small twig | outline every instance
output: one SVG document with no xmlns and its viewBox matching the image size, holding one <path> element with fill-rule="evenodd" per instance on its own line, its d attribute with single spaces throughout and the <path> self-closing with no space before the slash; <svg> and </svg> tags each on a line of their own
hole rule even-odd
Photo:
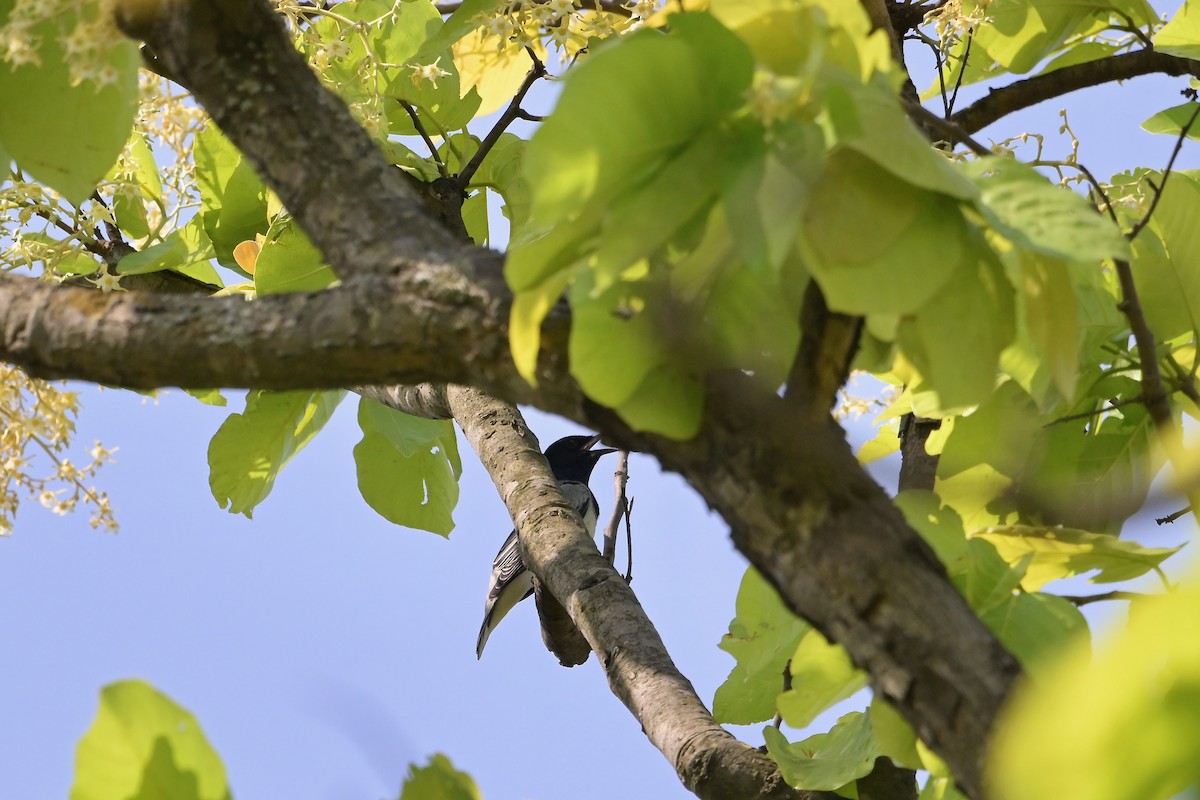
<svg viewBox="0 0 1200 800">
<path fill-rule="evenodd" d="M 1127 405 L 1144 402 L 1144 396 L 1140 394 L 1136 396 L 1115 401 L 1110 400 L 1108 406 L 1090 411 L 1080 412 L 1060 417 L 1043 424 L 1042 428 L 1048 428 L 1055 425 L 1071 421 L 1096 417 L 1109 411 L 1115 410 Z"/>
<path fill-rule="evenodd" d="M 944 68 L 945 62 L 942 57 L 942 52 L 939 44 L 931 39 L 927 39 L 926 43 L 934 53 L 935 63 L 935 67 L 937 72 L 939 87 L 939 92 L 943 107 L 943 117 L 949 117 L 951 112 L 944 75 Z"/>
<path fill-rule="evenodd" d="M 1160 184 L 1156 186 L 1151 182 L 1151 187 L 1154 191 L 1154 195 L 1148 208 L 1143 216 L 1126 234 L 1126 238 L 1131 242 L 1149 222 L 1159 203 L 1175 162 L 1180 152 L 1189 131 L 1200 116 L 1200 102 L 1197 102 L 1191 116 L 1181 130 L 1164 171 Z"/>
<path fill-rule="evenodd" d="M 791 659 L 788 659 L 783 670 L 783 691 L 786 692 L 792 689 Z M 781 713 L 777 713 L 772 723 L 777 729 L 781 727 L 783 719 Z"/>
<path fill-rule="evenodd" d="M 1135 24 L 1132 18 L 1124 12 L 1114 8 L 1111 10 L 1124 20 L 1127 27 L 1115 26 L 1110 27 L 1111 30 L 1117 30 L 1129 33 L 1133 35 L 1147 48 L 1153 48 L 1154 44 L 1152 38 L 1139 28 Z"/>
<path fill-rule="evenodd" d="M 632 579 L 632 537 L 631 520 L 634 503 L 635 498 L 630 498 L 627 504 L 625 512 L 625 524 L 627 547 L 627 569 L 624 578 L 627 584 L 631 583 Z"/>
<path fill-rule="evenodd" d="M 905 101 L 906 108 L 910 116 L 917 117 L 923 122 L 928 123 L 930 127 L 947 136 L 951 142 L 961 143 L 979 156 L 993 156 L 994 152 L 972 138 L 967 132 L 950 120 L 940 117 L 919 104 L 911 101 Z"/>
<path fill-rule="evenodd" d="M 1031 166 L 1037 166 L 1048 167 L 1060 170 L 1064 168 L 1071 168 L 1077 170 L 1085 179 L 1103 203 L 1105 211 L 1115 224 L 1119 224 L 1112 202 L 1103 186 L 1089 169 L 1081 163 L 1074 161 L 1050 160 L 1037 159 L 1027 163 Z M 1062 176 L 1059 171 L 1060 179 Z"/>
<path fill-rule="evenodd" d="M 530 47 L 526 47 L 526 52 L 534 64 L 508 106 L 484 139 L 470 160 L 455 178 L 461 188 L 465 191 L 471 179 L 500 137 L 511 123 L 522 116 L 521 103 L 535 82 L 547 74 L 545 66 Z"/>
<path fill-rule="evenodd" d="M 1170 524 L 1192 511 L 1191 507 L 1189 506 L 1172 513 L 1165 517 L 1155 519 L 1156 523 L 1158 525 Z"/>
<path fill-rule="evenodd" d="M 407 113 L 411 119 L 417 132 L 423 140 L 430 151 L 432 159 L 437 166 L 440 176 L 444 178 L 449 178 L 449 172 L 439 153 L 437 148 L 420 120 L 415 108 L 405 100 L 398 99 L 398 102 Z"/>
<path fill-rule="evenodd" d="M 968 65 L 968 61 L 973 41 L 973 32 L 968 36 L 957 77 L 950 97 L 946 116 L 948 117 L 953 113 L 953 109 Z"/>
<path fill-rule="evenodd" d="M 602 554 L 606 561 L 611 565 L 615 564 L 616 541 L 621 519 L 625 515 L 628 505 L 626 493 L 626 486 L 628 482 L 628 451 L 621 449 L 618 453 L 618 463 L 613 475 L 614 493 L 615 500 L 612 514 L 604 531 Z"/>
<path fill-rule="evenodd" d="M 1100 601 L 1119 600 L 1125 600 L 1130 601 L 1151 596 L 1146 594 L 1124 591 L 1111 591 L 1103 594 L 1088 596 L 1061 596 L 1061 598 L 1078 606 L 1081 606 Z"/>
</svg>

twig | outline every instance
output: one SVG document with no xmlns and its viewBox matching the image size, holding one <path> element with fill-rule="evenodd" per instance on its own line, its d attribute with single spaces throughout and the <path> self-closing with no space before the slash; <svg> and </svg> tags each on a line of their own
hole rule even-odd
<svg viewBox="0 0 1200 800">
<path fill-rule="evenodd" d="M 1061 596 L 1061 598 L 1078 606 L 1081 606 L 1096 602 L 1114 600 L 1125 600 L 1130 601 L 1151 596 L 1146 594 L 1126 591 L 1111 591 L 1103 594 L 1088 596 Z"/>
<path fill-rule="evenodd" d="M 1014 112 L 1083 88 L 1153 73 L 1200 76 L 1200 62 L 1168 55 L 1145 49 L 1074 65 L 1023 80 L 994 90 L 962 110 L 954 113 L 951 119 L 968 133 L 973 133 Z"/>
<path fill-rule="evenodd" d="M 790 657 L 784 666 L 783 673 L 783 693 L 792 690 L 792 682 L 791 665 L 792 661 Z M 777 730 L 781 727 L 783 720 L 781 713 L 777 713 L 772 723 Z"/>
<path fill-rule="evenodd" d="M 627 505 L 625 513 L 625 524 L 627 547 L 627 569 L 624 578 L 627 584 L 631 583 L 632 579 L 632 537 L 631 520 L 634 503 L 635 498 L 630 498 Z"/>
<path fill-rule="evenodd" d="M 534 64 L 508 106 L 484 139 L 470 160 L 455 178 L 461 188 L 465 191 L 471 179 L 509 125 L 521 116 L 522 112 L 520 105 L 526 95 L 536 81 L 547 74 L 545 66 L 530 47 L 525 50 Z"/>
<path fill-rule="evenodd" d="M 615 563 L 616 540 L 621 519 L 625 515 L 628 504 L 626 493 L 626 487 L 628 480 L 628 451 L 621 449 L 618 453 L 618 463 L 613 475 L 614 493 L 615 500 L 612 514 L 604 531 L 602 554 L 606 561 L 611 565 Z"/>
<path fill-rule="evenodd" d="M 959 90 L 961 87 L 967 66 L 973 40 L 973 31 L 968 36 L 966 44 L 956 79 L 949 101 L 947 109 L 947 117 L 952 114 Z"/>
<path fill-rule="evenodd" d="M 402 98 L 397 101 L 407 113 L 411 119 L 417 132 L 423 140 L 430 151 L 432 159 L 437 166 L 440 176 L 444 178 L 450 178 L 448 170 L 440 155 L 436 146 L 427 132 L 414 107 Z"/>
<path fill-rule="evenodd" d="M 1053 168 L 1057 170 L 1064 168 L 1072 168 L 1080 172 L 1088 182 L 1091 188 L 1099 197 L 1103 201 L 1104 209 L 1114 223 L 1119 225 L 1112 202 L 1103 186 L 1089 169 L 1081 163 L 1073 161 L 1049 160 L 1038 159 L 1030 162 L 1029 166 L 1040 166 Z M 1059 171 L 1060 179 L 1063 176 Z"/>
<path fill-rule="evenodd" d="M 1160 518 L 1156 518 L 1156 524 L 1161 526 L 1162 525 L 1172 523 L 1193 510 L 1189 506 L 1172 513 L 1165 517 Z"/>
<path fill-rule="evenodd" d="M 1136 396 L 1116 401 L 1109 401 L 1109 406 L 1089 411 L 1081 412 L 1059 417 L 1043 424 L 1042 428 L 1048 428 L 1054 425 L 1076 420 L 1096 417 L 1109 411 L 1115 410 L 1127 405 L 1144 402 L 1144 396 L 1140 394 Z"/>
<path fill-rule="evenodd" d="M 1150 205 L 1142 217 L 1126 234 L 1126 238 L 1131 242 L 1149 222 L 1159 203 L 1175 162 L 1180 152 L 1189 131 L 1200 116 L 1200 102 L 1197 102 L 1193 111 L 1186 124 L 1182 128 L 1178 137 L 1171 155 L 1164 170 L 1162 179 L 1159 185 L 1150 184 L 1154 192 Z"/>
<path fill-rule="evenodd" d="M 964 130 L 950 119 L 940 117 L 918 103 L 910 101 L 905 101 L 906 108 L 910 116 L 917 118 L 939 132 L 944 134 L 953 142 L 961 143 L 979 156 L 993 156 L 994 152 L 972 138 L 969 133 Z"/>
</svg>

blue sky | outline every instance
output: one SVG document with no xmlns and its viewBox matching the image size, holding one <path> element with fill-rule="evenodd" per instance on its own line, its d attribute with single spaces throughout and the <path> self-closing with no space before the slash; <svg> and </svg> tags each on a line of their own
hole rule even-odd
<svg viewBox="0 0 1200 800">
<path fill-rule="evenodd" d="M 474 777 L 487 800 L 691 796 L 610 691 L 594 660 L 572 670 L 561 669 L 541 645 L 532 603 L 516 609 L 492 636 L 482 662 L 473 654 L 492 557 L 512 526 L 491 484 L 464 443 L 462 494 L 450 540 L 392 526 L 370 510 L 356 494 L 351 448 L 359 439 L 351 396 L 321 435 L 286 470 L 252 521 L 220 511 L 207 488 L 206 444 L 228 412 L 242 410 L 241 393 L 230 392 L 230 409 L 208 408 L 175 390 L 154 401 L 127 392 L 86 389 L 78 440 L 87 447 L 95 437 L 120 451 L 99 477 L 118 510 L 122 533 L 114 537 L 89 530 L 84 515 L 56 519 L 32 502 L 21 512 L 14 537 L 0 542 L 0 640 L 7 644 L 0 678 L 0 798 L 64 797 L 71 781 L 75 743 L 92 720 L 100 687 L 121 678 L 143 677 L 195 712 L 226 764 L 236 797 L 381 798 L 397 795 L 407 764 L 441 751 Z M 732 549 L 724 524 L 675 476 L 662 474 L 654 461 L 633 457 L 630 490 L 636 497 L 634 588 L 682 671 L 707 703 L 733 663 L 716 645 L 727 627 L 745 560 Z M 1083 161 L 1100 177 L 1134 164 L 1162 167 L 1174 140 L 1141 133 L 1137 124 L 1158 110 L 1177 104 L 1185 79 L 1148 77 L 1046 103 L 983 132 L 980 140 L 1058 128 L 1057 108 L 1069 103 Z M 533 412 L 527 418 L 544 445 L 579 428 Z M 1179 544 L 1193 529 L 1189 522 L 1167 529 L 1136 526 L 1148 544 Z M 611 508 L 610 459 L 605 459 L 592 482 L 604 510 Z M 1200 147 L 1186 146 L 1178 168 L 1196 167 Z M 1066 155 L 1070 143 L 1049 135 L 1048 156 Z"/>
</svg>

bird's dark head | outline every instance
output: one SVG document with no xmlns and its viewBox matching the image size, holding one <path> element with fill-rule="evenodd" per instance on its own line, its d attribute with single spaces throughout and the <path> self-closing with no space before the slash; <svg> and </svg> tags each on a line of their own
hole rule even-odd
<svg viewBox="0 0 1200 800">
<path fill-rule="evenodd" d="M 570 436 L 557 440 L 546 449 L 545 455 L 556 478 L 560 480 L 571 480 L 583 483 L 587 482 L 599 458 L 608 453 L 617 452 L 612 448 L 591 449 L 600 441 L 600 435 L 595 436 Z"/>
</svg>

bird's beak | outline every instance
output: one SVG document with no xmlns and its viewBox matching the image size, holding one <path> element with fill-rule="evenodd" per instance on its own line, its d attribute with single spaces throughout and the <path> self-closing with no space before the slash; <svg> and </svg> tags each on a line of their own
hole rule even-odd
<svg viewBox="0 0 1200 800">
<path fill-rule="evenodd" d="M 601 441 L 601 435 L 598 434 L 587 440 L 585 449 L 598 456 L 619 451 L 615 448 L 604 448 L 593 450 L 592 448 Z"/>
</svg>

